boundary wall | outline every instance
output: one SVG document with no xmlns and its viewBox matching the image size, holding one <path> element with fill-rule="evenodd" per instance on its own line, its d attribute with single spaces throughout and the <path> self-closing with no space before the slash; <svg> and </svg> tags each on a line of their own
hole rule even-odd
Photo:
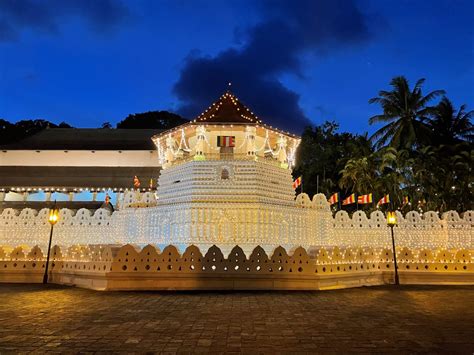
<svg viewBox="0 0 474 355">
<path fill-rule="evenodd" d="M 124 245 L 77 245 L 64 248 L 57 246 L 52 247 L 49 282 L 98 290 L 309 290 L 323 290 L 378 285 L 393 283 L 394 269 L 392 250 L 387 248 L 314 248 L 307 250 L 301 247 L 288 251 L 282 247 L 276 247 L 270 255 L 259 245 L 247 256 L 239 246 L 235 246 L 227 256 L 216 245 L 203 252 L 192 244 L 181 254 L 175 246 L 169 245 L 162 250 L 149 244 L 143 248 L 128 244 Z M 453 250 L 441 249 L 412 249 L 404 247 L 396 250 L 401 284 L 474 285 L 474 250 L 462 249 Z M 41 283 L 45 268 L 45 252 L 37 246 L 31 248 L 2 246 L 0 250 L 0 282 L 17 283 Z"/>
<path fill-rule="evenodd" d="M 229 253 L 233 246 L 238 245 L 248 254 L 259 244 L 268 254 L 279 244 L 288 250 L 300 246 L 309 249 L 315 246 L 332 247 L 360 247 L 383 248 L 391 246 L 390 230 L 387 226 L 384 214 L 380 211 L 375 211 L 368 216 L 360 210 L 350 216 L 344 211 L 339 211 L 333 216 L 324 194 L 315 195 L 311 201 L 306 194 L 298 195 L 289 215 L 283 211 L 266 211 L 239 206 L 221 210 L 198 205 L 188 209 L 170 205 L 157 206 L 153 193 L 127 192 L 122 202 L 122 209 L 113 213 L 105 209 L 100 209 L 93 212 L 86 209 L 73 210 L 61 209 L 59 221 L 54 228 L 53 243 L 60 245 L 117 244 L 156 245 L 162 248 L 169 244 L 176 245 L 182 253 L 187 245 L 195 244 L 204 250 L 215 244 L 225 253 Z M 446 212 L 441 216 L 432 211 L 421 214 L 412 210 L 404 216 L 398 212 L 398 224 L 394 229 L 397 246 L 419 249 L 427 248 L 474 249 L 474 211 L 466 211 L 461 216 L 455 211 Z M 0 214 L 0 245 L 31 245 L 47 246 L 50 226 L 47 221 L 48 209 L 37 210 L 29 209 L 18 210 L 6 209 Z"/>
</svg>

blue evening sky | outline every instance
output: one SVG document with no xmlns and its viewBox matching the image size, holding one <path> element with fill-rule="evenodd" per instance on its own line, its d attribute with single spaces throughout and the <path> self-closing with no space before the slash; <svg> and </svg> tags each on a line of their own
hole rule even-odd
<svg viewBox="0 0 474 355">
<path fill-rule="evenodd" d="M 337 0 L 333 1 L 301 0 L 246 1 L 242 0 L 178 0 L 174 1 L 154 0 L 119 1 L 109 0 L 1 0 L 0 5 L 0 117 L 12 121 L 41 118 L 57 122 L 65 121 L 77 127 L 97 127 L 107 120 L 114 124 L 129 114 L 154 110 L 170 110 L 192 118 L 225 90 L 227 81 L 233 81 L 232 91 L 265 121 L 299 133 L 307 122 L 318 124 L 328 119 L 339 121 L 341 129 L 359 133 L 375 130 L 367 122 L 370 116 L 380 112 L 380 108 L 367 103 L 380 89 L 387 89 L 391 77 L 404 74 L 413 84 L 419 78 L 426 77 L 425 90 L 444 89 L 456 106 L 466 103 L 469 109 L 474 109 L 474 0 L 410 0 Z"/>
</svg>

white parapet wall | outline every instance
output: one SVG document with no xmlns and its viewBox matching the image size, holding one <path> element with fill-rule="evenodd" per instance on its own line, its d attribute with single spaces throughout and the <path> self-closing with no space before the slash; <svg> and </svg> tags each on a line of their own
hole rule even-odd
<svg viewBox="0 0 474 355">
<path fill-rule="evenodd" d="M 130 244 L 126 245 L 104 245 L 53 247 L 49 267 L 49 282 L 102 290 L 177 290 L 208 289 L 322 290 L 388 284 L 394 282 L 394 267 L 392 250 L 388 248 L 328 248 L 320 247 L 307 250 L 301 247 L 289 251 L 279 246 L 269 254 L 259 245 L 247 254 L 238 246 L 233 247 L 228 255 L 215 245 L 206 250 L 193 245 L 188 247 L 181 254 L 175 246 L 169 245 L 162 250 L 150 244 L 142 248 Z M 398 269 L 401 284 L 443 284 L 474 285 L 474 251 L 465 249 L 412 249 L 404 247 L 397 250 Z M 46 251 L 36 246 L 32 248 L 4 246 L 0 248 L 0 282 L 31 283 L 42 282 L 46 264 L 45 259 Z"/>
<path fill-rule="evenodd" d="M 241 246 L 247 254 L 258 244 L 268 253 L 278 246 L 283 246 L 288 250 L 300 246 L 308 249 L 315 246 L 364 247 L 382 248 L 391 246 L 390 232 L 383 213 L 377 210 L 369 216 L 359 210 L 350 216 L 342 210 L 333 215 L 323 194 L 315 195 L 312 200 L 305 194 L 297 195 L 294 207 L 282 206 L 271 206 L 259 209 L 243 204 L 229 204 L 219 209 L 211 204 L 193 203 L 188 209 L 172 205 L 158 206 L 152 193 L 139 194 L 129 191 L 122 200 L 122 209 L 113 213 L 101 208 L 93 212 L 86 209 L 75 210 L 61 209 L 59 221 L 54 228 L 53 243 L 64 246 L 98 244 L 123 244 L 132 243 L 138 245 L 154 244 L 163 247 L 169 244 L 175 244 L 181 252 L 189 245 L 193 244 L 205 249 L 217 244 L 227 254 L 235 244 Z M 425 248 L 474 249 L 473 227 L 474 223 L 474 211 L 466 211 L 461 216 L 455 211 L 444 213 L 441 217 L 435 212 L 426 212 L 422 214 L 412 211 L 403 216 L 398 212 L 398 225 L 394 228 L 397 246 L 419 249 Z M 50 227 L 47 221 L 48 210 L 25 209 L 21 210 L 5 209 L 0 215 L 0 245 L 18 246 L 23 245 L 43 247 L 47 245 Z"/>
<path fill-rule="evenodd" d="M 158 158 L 158 153 L 154 150 L 127 150 L 123 151 L 115 150 L 100 150 L 96 151 L 74 150 L 5 150 L 0 152 L 0 166 L 18 166 L 21 161 L 21 166 L 46 166 L 69 167 L 82 167 L 86 166 L 109 167 L 159 167 Z"/>
</svg>

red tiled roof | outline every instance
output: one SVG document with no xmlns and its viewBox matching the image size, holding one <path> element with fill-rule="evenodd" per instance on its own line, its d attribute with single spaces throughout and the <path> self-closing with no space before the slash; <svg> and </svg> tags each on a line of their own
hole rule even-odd
<svg viewBox="0 0 474 355">
<path fill-rule="evenodd" d="M 205 111 L 195 119 L 196 123 L 221 124 L 219 123 L 227 124 L 231 123 L 236 124 L 242 123 L 243 124 L 257 124 L 261 123 L 257 116 L 244 105 L 240 101 L 235 95 L 228 91 L 224 94 Z"/>
</svg>

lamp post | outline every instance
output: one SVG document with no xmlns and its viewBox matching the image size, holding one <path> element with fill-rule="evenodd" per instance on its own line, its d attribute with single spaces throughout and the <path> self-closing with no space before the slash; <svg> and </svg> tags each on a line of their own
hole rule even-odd
<svg viewBox="0 0 474 355">
<path fill-rule="evenodd" d="M 55 208 L 51 208 L 49 214 L 48 221 L 51 225 L 49 241 L 48 248 L 47 257 L 44 276 L 43 279 L 43 284 L 47 284 L 48 282 L 48 271 L 50 256 L 51 246 L 52 242 L 53 230 L 54 226 L 57 222 L 59 218 L 59 210 Z"/>
<path fill-rule="evenodd" d="M 391 211 L 387 213 L 387 225 L 390 227 L 391 231 L 392 244 L 394 261 L 395 275 L 395 284 L 399 286 L 398 264 L 397 266 L 396 252 L 394 234 L 394 227 L 397 223 L 397 218 L 395 212 Z"/>
</svg>

